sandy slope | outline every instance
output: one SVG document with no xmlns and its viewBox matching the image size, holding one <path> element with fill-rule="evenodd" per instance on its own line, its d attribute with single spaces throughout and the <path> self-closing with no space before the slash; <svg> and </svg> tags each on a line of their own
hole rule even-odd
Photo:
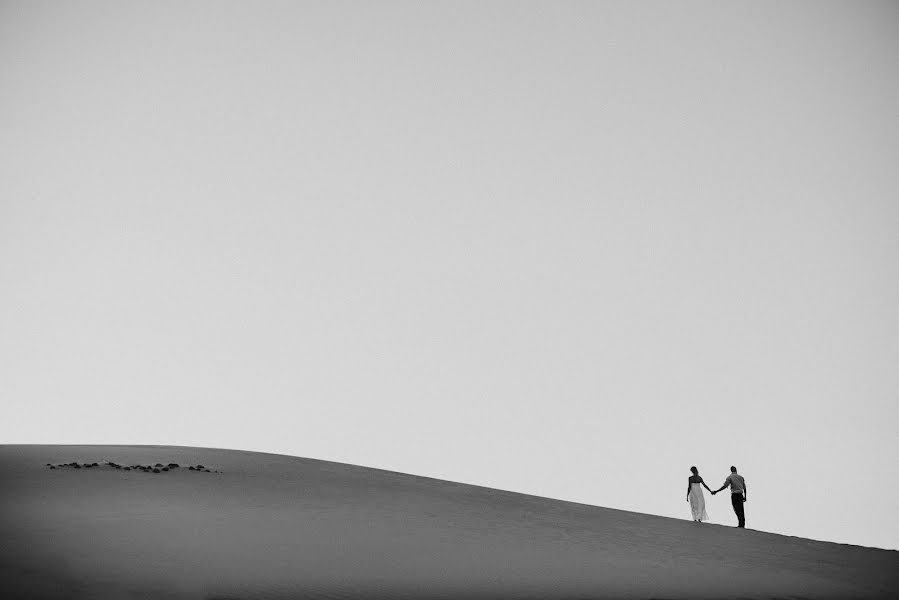
<svg viewBox="0 0 899 600">
<path fill-rule="evenodd" d="M 886 598 L 899 589 L 899 552 L 828 543 L 601 508 L 353 466 L 285 456 L 213 449 L 146 446 L 0 446 L 0 589 L 3 598 L 605 598 Z M 182 469 L 156 474 L 102 468 L 49 470 L 44 463 L 105 461 L 127 464 L 154 462 L 206 465 L 223 473 L 198 473 Z"/>
</svg>

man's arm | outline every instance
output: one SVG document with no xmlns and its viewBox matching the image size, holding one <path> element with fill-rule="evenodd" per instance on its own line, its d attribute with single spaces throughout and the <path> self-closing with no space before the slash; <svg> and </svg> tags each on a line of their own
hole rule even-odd
<svg viewBox="0 0 899 600">
<path fill-rule="evenodd" d="M 721 491 L 729 486 L 731 480 L 727 479 L 726 479 L 723 485 L 718 489 L 712 492 L 714 494 Z"/>
<path fill-rule="evenodd" d="M 744 490 L 743 494 L 744 498 L 744 501 L 745 503 L 748 499 L 748 487 L 744 480 L 743 490 Z"/>
</svg>

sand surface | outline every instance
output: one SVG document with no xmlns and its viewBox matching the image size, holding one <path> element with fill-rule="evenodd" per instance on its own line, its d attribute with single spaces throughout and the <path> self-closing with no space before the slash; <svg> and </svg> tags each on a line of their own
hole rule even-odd
<svg viewBox="0 0 899 600">
<path fill-rule="evenodd" d="M 0 446 L 0 596 L 4 598 L 334 598 L 430 599 L 435 598 L 549 599 L 650 598 L 889 598 L 899 591 L 899 552 L 843 545 L 596 507 L 349 465 L 278 455 L 203 448 L 151 446 L 7 446 Z M 102 466 L 106 460 L 122 465 L 179 463 L 181 468 L 155 474 Z M 92 469 L 48 469 L 47 465 L 72 462 L 101 464 Z M 198 464 L 220 473 L 190 471 L 185 467 Z"/>
</svg>

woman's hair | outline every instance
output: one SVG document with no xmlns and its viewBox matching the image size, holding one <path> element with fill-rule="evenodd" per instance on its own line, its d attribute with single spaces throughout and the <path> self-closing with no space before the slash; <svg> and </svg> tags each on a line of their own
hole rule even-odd
<svg viewBox="0 0 899 600">
<path fill-rule="evenodd" d="M 698 474 L 698 470 L 697 467 L 693 466 L 691 466 L 690 469 L 694 474 Z"/>
</svg>

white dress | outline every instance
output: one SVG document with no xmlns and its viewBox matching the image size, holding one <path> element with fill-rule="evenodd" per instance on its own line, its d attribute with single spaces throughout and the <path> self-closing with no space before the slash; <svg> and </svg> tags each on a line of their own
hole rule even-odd
<svg viewBox="0 0 899 600">
<path fill-rule="evenodd" d="M 706 521 L 710 519 L 706 511 L 704 497 L 700 483 L 691 483 L 689 498 L 692 516 L 693 520 Z"/>
</svg>

